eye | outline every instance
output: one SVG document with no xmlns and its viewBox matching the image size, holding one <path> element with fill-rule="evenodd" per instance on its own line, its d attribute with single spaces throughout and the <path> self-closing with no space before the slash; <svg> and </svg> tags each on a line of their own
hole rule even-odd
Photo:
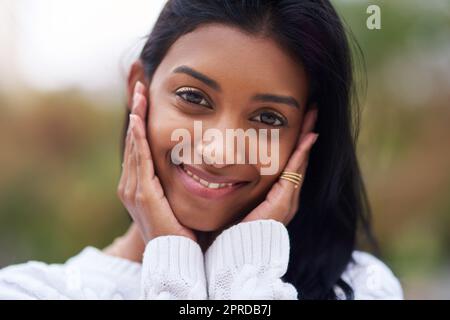
<svg viewBox="0 0 450 320">
<path fill-rule="evenodd" d="M 187 87 L 176 91 L 177 96 L 179 96 L 185 102 L 204 106 L 208 108 L 212 108 L 208 102 L 204 97 L 199 91 L 192 88 Z"/>
<path fill-rule="evenodd" d="M 251 120 L 255 120 L 271 126 L 282 126 L 287 124 L 287 122 L 284 117 L 274 112 L 266 111 L 264 111 L 259 114 L 251 119 Z"/>
</svg>

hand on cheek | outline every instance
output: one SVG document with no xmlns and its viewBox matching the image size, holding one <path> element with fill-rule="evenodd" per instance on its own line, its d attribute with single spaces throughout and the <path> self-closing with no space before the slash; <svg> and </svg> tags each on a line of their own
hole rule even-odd
<svg viewBox="0 0 450 320">
<path fill-rule="evenodd" d="M 303 179 L 298 187 L 292 182 L 281 178 L 272 186 L 264 201 L 248 214 L 241 222 L 245 222 L 262 219 L 273 219 L 286 225 L 291 221 L 298 209 L 300 193 Z M 294 150 L 284 169 L 286 171 L 301 174 L 304 178 L 308 163 L 310 150 L 318 138 L 318 134 L 314 133 L 313 130 L 317 117 L 317 109 L 313 108 L 307 112 L 305 117 L 300 135 Z"/>
<path fill-rule="evenodd" d="M 133 106 L 127 133 L 123 167 L 122 173 L 117 191 L 118 196 L 139 228 L 145 243 L 159 236 L 168 235 L 175 235 L 186 236 L 197 242 L 197 239 L 193 231 L 181 225 L 175 216 L 164 193 L 163 189 L 158 178 L 155 173 L 151 152 L 146 136 L 145 126 L 144 122 L 147 107 L 147 103 L 145 95 L 145 86 L 137 81 L 133 95 Z"/>
</svg>

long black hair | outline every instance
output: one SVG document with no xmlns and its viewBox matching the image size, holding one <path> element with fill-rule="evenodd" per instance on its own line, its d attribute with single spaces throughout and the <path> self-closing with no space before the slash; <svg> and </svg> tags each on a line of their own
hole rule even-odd
<svg viewBox="0 0 450 320">
<path fill-rule="evenodd" d="M 300 299 L 336 299 L 335 286 L 340 287 L 349 299 L 353 297 L 352 288 L 341 279 L 342 272 L 352 259 L 352 253 L 356 246 L 357 230 L 361 230 L 377 248 L 370 229 L 370 209 L 356 154 L 356 144 L 359 114 L 357 107 L 352 104 L 353 80 L 353 65 L 348 36 L 340 18 L 328 0 L 169 0 L 163 8 L 143 48 L 140 56 L 149 82 L 170 47 L 179 37 L 206 23 L 218 23 L 237 28 L 252 36 L 269 38 L 277 42 L 305 68 L 310 82 L 309 105 L 313 103 L 318 107 L 318 118 L 315 129 L 321 136 L 311 152 L 309 163 L 301 193 L 301 199 L 298 212 L 287 227 L 291 243 L 290 258 L 287 272 L 282 279 L 296 286 Z M 122 146 L 122 155 L 128 121 L 126 116 Z"/>
</svg>

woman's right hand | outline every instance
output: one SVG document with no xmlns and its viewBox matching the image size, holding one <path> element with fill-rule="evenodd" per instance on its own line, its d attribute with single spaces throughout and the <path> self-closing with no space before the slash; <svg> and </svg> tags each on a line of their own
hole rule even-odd
<svg viewBox="0 0 450 320">
<path fill-rule="evenodd" d="M 145 119 L 147 104 L 145 93 L 146 88 L 142 83 L 138 81 L 135 86 L 132 100 L 133 105 L 127 132 L 122 173 L 117 190 L 117 194 L 138 227 L 143 237 L 145 243 L 159 236 L 168 235 L 175 235 L 186 236 L 197 242 L 196 234 L 190 229 L 183 226 L 176 218 L 171 208 L 158 178 L 155 174 L 150 148 L 146 138 Z"/>
</svg>

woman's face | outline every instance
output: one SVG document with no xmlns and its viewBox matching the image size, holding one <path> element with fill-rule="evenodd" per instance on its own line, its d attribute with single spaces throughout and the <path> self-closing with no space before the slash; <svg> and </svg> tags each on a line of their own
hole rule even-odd
<svg viewBox="0 0 450 320">
<path fill-rule="evenodd" d="M 260 203 L 285 166 L 296 143 L 302 124 L 308 90 L 307 78 L 304 69 L 272 40 L 252 38 L 238 30 L 223 25 L 211 24 L 202 26 L 178 39 L 171 47 L 154 74 L 149 87 L 149 116 L 147 126 L 148 138 L 157 174 L 176 217 L 184 226 L 201 231 L 216 231 L 236 222 Z M 199 164 L 174 165 L 171 155 L 174 148 L 181 140 L 172 141 L 171 136 L 176 129 L 187 129 L 192 139 L 190 143 L 192 152 L 201 155 L 207 150 L 208 154 L 225 155 L 230 145 L 216 140 L 194 141 L 194 121 L 201 121 L 203 133 L 210 128 L 216 128 L 226 136 L 226 129 L 253 129 L 257 132 L 261 129 L 279 129 L 279 143 L 278 156 L 279 164 L 276 174 L 262 175 L 260 158 L 256 163 L 249 163 L 249 144 L 245 146 L 246 163 L 206 163 L 205 159 Z M 272 99 L 254 99 L 254 95 L 264 94 L 291 97 L 287 100 L 298 104 Z M 271 150 L 271 143 L 277 143 L 269 134 L 267 149 Z M 235 158 L 243 156 L 237 148 L 232 148 Z"/>
</svg>

